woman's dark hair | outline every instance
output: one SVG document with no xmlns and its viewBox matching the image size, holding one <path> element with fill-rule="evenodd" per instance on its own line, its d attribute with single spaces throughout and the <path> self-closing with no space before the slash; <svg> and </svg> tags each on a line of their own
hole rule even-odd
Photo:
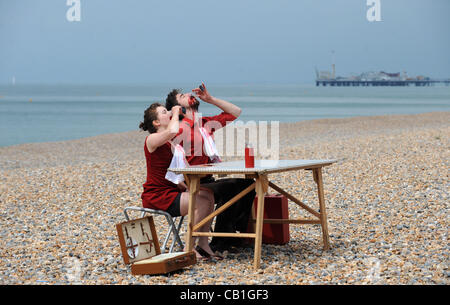
<svg viewBox="0 0 450 305">
<path fill-rule="evenodd" d="M 165 106 L 168 111 L 170 111 L 171 110 L 173 106 L 175 106 L 179 105 L 176 97 L 176 95 L 183 91 L 180 89 L 173 89 L 168 95 L 166 99 L 166 103 Z"/>
<path fill-rule="evenodd" d="M 155 133 L 157 130 L 153 124 L 153 120 L 154 121 L 158 119 L 157 107 L 163 106 L 159 103 L 152 103 L 144 112 L 144 121 L 139 123 L 139 128 L 145 131 L 149 131 L 149 133 Z"/>
</svg>

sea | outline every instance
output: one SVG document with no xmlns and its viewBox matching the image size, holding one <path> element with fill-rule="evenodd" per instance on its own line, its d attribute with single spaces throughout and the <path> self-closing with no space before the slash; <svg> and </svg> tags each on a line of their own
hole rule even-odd
<svg viewBox="0 0 450 305">
<path fill-rule="evenodd" d="M 172 89 L 177 88 L 189 93 L 196 85 L 186 84 L 87 85 L 35 85 L 13 84 L 0 86 L 0 147 L 25 143 L 61 141 L 106 134 L 137 130 L 145 109 L 154 102 L 165 103 L 166 96 Z M 440 111 L 450 111 L 450 86 L 408 87 L 317 87 L 313 84 L 272 84 L 206 85 L 211 95 L 231 102 L 242 108 L 241 121 L 294 122 L 327 118 L 346 118 L 351 117 L 422 113 Z M 217 115 L 222 111 L 218 108 L 206 103 L 201 103 L 200 110 L 203 116 Z"/>
</svg>

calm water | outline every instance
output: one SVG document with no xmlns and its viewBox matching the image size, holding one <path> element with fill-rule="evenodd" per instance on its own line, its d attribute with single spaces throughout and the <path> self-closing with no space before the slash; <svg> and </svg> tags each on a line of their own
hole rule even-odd
<svg viewBox="0 0 450 305">
<path fill-rule="evenodd" d="M 0 147 L 24 143 L 67 140 L 109 133 L 137 130 L 139 122 L 143 119 L 143 111 L 154 101 L 163 101 L 172 87 L 168 85 L 114 86 L 80 86 L 18 85 L 14 86 L 0 86 Z M 212 95 L 231 101 L 243 109 L 240 120 L 291 122 L 324 118 L 338 118 L 392 114 L 409 114 L 436 111 L 450 111 L 450 86 L 424 87 L 316 87 L 312 85 L 209 85 L 208 89 Z M 204 116 L 220 113 L 219 109 L 204 103 L 199 107 Z M 177 86 L 187 90 L 191 90 L 193 85 Z"/>
</svg>

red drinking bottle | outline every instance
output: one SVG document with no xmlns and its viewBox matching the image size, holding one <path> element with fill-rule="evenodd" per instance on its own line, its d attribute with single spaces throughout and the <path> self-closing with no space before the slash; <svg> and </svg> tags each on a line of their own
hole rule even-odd
<svg viewBox="0 0 450 305">
<path fill-rule="evenodd" d="M 248 168 L 253 168 L 255 167 L 254 162 L 254 149 L 250 145 L 246 144 L 245 151 L 245 167 Z"/>
</svg>

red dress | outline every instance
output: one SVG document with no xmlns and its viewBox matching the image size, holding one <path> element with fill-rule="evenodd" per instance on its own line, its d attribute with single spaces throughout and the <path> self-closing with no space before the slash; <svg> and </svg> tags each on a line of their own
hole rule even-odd
<svg viewBox="0 0 450 305">
<path fill-rule="evenodd" d="M 145 143 L 144 148 L 147 167 L 147 177 L 146 181 L 143 185 L 144 190 L 141 197 L 144 208 L 148 208 L 162 210 L 166 211 L 180 192 L 177 185 L 166 179 L 164 179 L 173 156 L 170 143 L 168 142 L 157 148 L 154 152 L 150 153 Z"/>
</svg>

